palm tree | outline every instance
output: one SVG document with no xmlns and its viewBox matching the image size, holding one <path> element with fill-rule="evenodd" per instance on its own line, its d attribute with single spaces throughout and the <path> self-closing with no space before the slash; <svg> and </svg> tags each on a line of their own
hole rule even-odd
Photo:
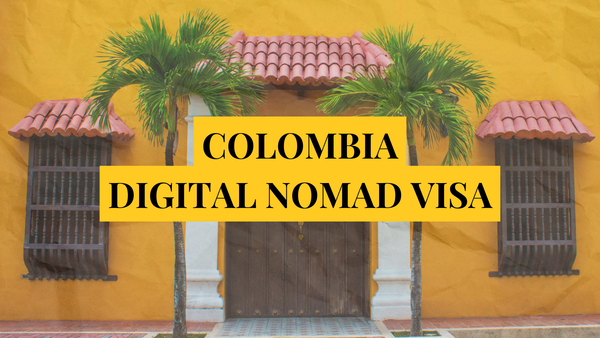
<svg viewBox="0 0 600 338">
<path fill-rule="evenodd" d="M 129 85 L 137 85 L 139 89 L 137 100 L 137 114 L 142 122 L 145 135 L 156 145 L 163 146 L 166 132 L 165 165 L 172 166 L 176 140 L 180 106 L 188 103 L 191 95 L 196 95 L 202 98 L 212 115 L 245 115 L 255 113 L 255 105 L 262 100 L 262 85 L 249 79 L 244 73 L 242 64 L 231 60 L 231 48 L 226 47 L 228 24 L 222 19 L 207 11 L 198 11 L 194 14 L 189 13 L 181 18 L 178 30 L 174 38 L 167 33 L 164 23 L 157 14 L 151 15 L 148 22 L 140 17 L 141 29 L 131 29 L 124 35 L 114 32 L 107 38 L 101 48 L 101 61 L 104 65 L 104 70 L 92 87 L 87 98 L 92 100 L 88 112 L 92 117 L 92 122 L 99 121 L 100 127 L 109 127 L 107 108 L 111 99 L 116 92 Z M 174 292 L 175 304 L 173 337 L 187 337 L 185 309 L 186 305 L 186 279 L 184 241 L 181 222 L 173 222 L 175 237 L 175 273 Z"/>
<path fill-rule="evenodd" d="M 412 35 L 412 27 L 404 27 L 399 29 L 385 28 L 364 35 L 365 39 L 381 47 L 390 56 L 391 64 L 384 69 L 371 68 L 355 72 L 355 78 L 341 81 L 339 86 L 329 91 L 325 97 L 320 99 L 319 109 L 329 114 L 338 114 L 355 106 L 366 104 L 374 116 L 404 116 L 407 120 L 407 140 L 409 148 L 410 166 L 418 166 L 418 161 L 415 138 L 415 129 L 420 129 L 424 145 L 429 147 L 437 144 L 442 136 L 447 135 L 449 144 L 447 152 L 442 164 L 450 165 L 462 162 L 468 163 L 471 153 L 474 131 L 465 108 L 457 104 L 457 96 L 469 95 L 474 98 L 478 115 L 490 104 L 490 94 L 493 87 L 492 76 L 476 61 L 469 59 L 469 54 L 459 50 L 459 46 L 444 42 L 437 42 L 431 45 L 425 44 L 422 39 L 413 42 Z M 421 246 L 422 222 L 413 222 L 411 285 L 411 336 L 422 336 L 421 319 Z"/>
</svg>

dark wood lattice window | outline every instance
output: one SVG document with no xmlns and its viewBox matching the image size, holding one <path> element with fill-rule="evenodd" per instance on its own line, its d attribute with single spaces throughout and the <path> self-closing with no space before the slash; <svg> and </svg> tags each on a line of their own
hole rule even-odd
<svg viewBox="0 0 600 338">
<path fill-rule="evenodd" d="M 116 280 L 116 276 L 108 276 L 108 223 L 99 222 L 99 166 L 110 164 L 111 153 L 110 139 L 95 137 L 59 136 L 45 136 L 41 137 L 33 136 L 30 140 L 26 225 L 24 251 L 24 261 L 29 273 L 22 277 L 32 280 L 41 279 Z"/>
<path fill-rule="evenodd" d="M 568 275 L 579 274 L 579 270 L 572 270 L 576 251 L 573 164 L 573 140 L 504 140 L 498 139 L 496 143 L 496 164 L 501 166 L 502 192 L 502 212 L 501 221 L 498 225 L 498 271 L 490 272 L 490 276 L 496 277 L 509 276 L 553 275 Z"/>
</svg>

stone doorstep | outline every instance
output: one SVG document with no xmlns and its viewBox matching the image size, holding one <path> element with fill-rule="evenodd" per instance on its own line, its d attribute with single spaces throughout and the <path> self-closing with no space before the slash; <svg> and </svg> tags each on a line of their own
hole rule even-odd
<svg viewBox="0 0 600 338">
<path fill-rule="evenodd" d="M 360 336 L 342 335 L 338 337 L 341 337 L 347 338 L 352 337 L 374 337 L 395 338 L 391 332 L 385 325 L 382 321 L 373 321 L 373 324 L 378 328 L 382 335 L 380 336 Z M 225 323 L 217 323 L 211 332 L 207 334 L 206 338 L 219 338 L 220 336 L 218 335 Z M 448 330 L 442 329 L 427 329 L 427 331 L 436 331 L 440 334 L 442 338 L 455 338 Z M 258 336 L 256 337 L 244 337 L 247 338 L 274 338 L 272 337 L 284 338 L 281 336 Z M 323 336 L 294 336 L 292 337 L 313 338 L 323 338 Z M 422 338 L 430 338 L 424 336 Z M 326 336 L 329 337 L 336 337 L 334 336 Z M 419 337 L 412 337 L 415 338 L 421 338 Z M 399 330 L 393 330 L 396 331 L 401 331 Z"/>
<path fill-rule="evenodd" d="M 233 319 L 223 323 L 218 323 L 206 337 L 210 338 L 231 337 L 239 335 L 248 338 L 289 337 L 315 338 L 336 337 L 354 337 L 393 338 L 393 336 L 382 322 L 375 322 L 365 318 L 347 318 L 334 317 L 330 318 L 287 318 L 288 322 L 283 318 L 263 318 L 241 319 Z M 293 326 L 293 331 L 284 329 L 287 326 Z M 365 333 L 353 333 L 353 331 L 363 332 Z M 339 333 L 334 333 L 330 331 L 339 331 Z M 228 332 L 222 332 L 224 328 Z"/>
</svg>

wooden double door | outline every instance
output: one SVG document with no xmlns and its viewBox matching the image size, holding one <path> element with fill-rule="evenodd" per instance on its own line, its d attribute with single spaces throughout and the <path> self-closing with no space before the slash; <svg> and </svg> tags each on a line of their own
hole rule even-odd
<svg viewBox="0 0 600 338">
<path fill-rule="evenodd" d="M 226 224 L 226 250 L 225 297 L 227 318 L 252 317 L 289 317 L 370 316 L 369 301 L 368 265 L 369 245 L 369 223 L 285 222 L 242 223 L 232 222 Z"/>
</svg>

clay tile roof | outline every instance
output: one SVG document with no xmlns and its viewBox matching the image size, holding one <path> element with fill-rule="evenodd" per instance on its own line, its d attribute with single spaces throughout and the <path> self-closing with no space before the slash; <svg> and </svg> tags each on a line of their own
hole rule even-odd
<svg viewBox="0 0 600 338">
<path fill-rule="evenodd" d="M 92 137 L 96 136 L 105 137 L 109 135 L 124 140 L 130 139 L 134 136 L 134 132 L 128 127 L 125 124 L 115 112 L 111 101 L 109 108 L 109 120 L 112 131 L 104 130 L 100 130 L 96 124 L 91 126 L 91 117 L 85 115 L 89 102 L 75 97 L 74 99 L 45 101 L 37 103 L 27 115 L 12 128 L 8 132 L 11 136 L 21 139 L 29 137 L 33 135 L 41 136 L 46 135 L 55 136 L 59 134 L 63 136 L 69 136 L 74 135 L 79 137 L 84 136 Z"/>
<path fill-rule="evenodd" d="M 235 47 L 233 51 L 235 58 L 240 59 L 245 63 L 244 69 L 250 71 L 255 78 L 268 84 L 289 84 L 312 85 L 329 84 L 339 78 L 349 78 L 355 68 L 373 67 L 382 68 L 388 66 L 391 62 L 387 54 L 379 47 L 361 38 L 362 32 L 356 32 L 353 36 L 337 38 L 322 36 L 293 36 L 288 35 L 267 37 L 246 36 L 242 31 L 237 31 L 228 42 Z"/>
<path fill-rule="evenodd" d="M 500 137 L 506 139 L 512 138 L 523 139 L 573 139 L 585 142 L 592 141 L 596 137 L 578 120 L 564 103 L 559 101 L 542 100 L 544 101 L 501 101 L 494 106 L 476 131 L 476 135 L 481 139 L 488 139 Z"/>
</svg>

